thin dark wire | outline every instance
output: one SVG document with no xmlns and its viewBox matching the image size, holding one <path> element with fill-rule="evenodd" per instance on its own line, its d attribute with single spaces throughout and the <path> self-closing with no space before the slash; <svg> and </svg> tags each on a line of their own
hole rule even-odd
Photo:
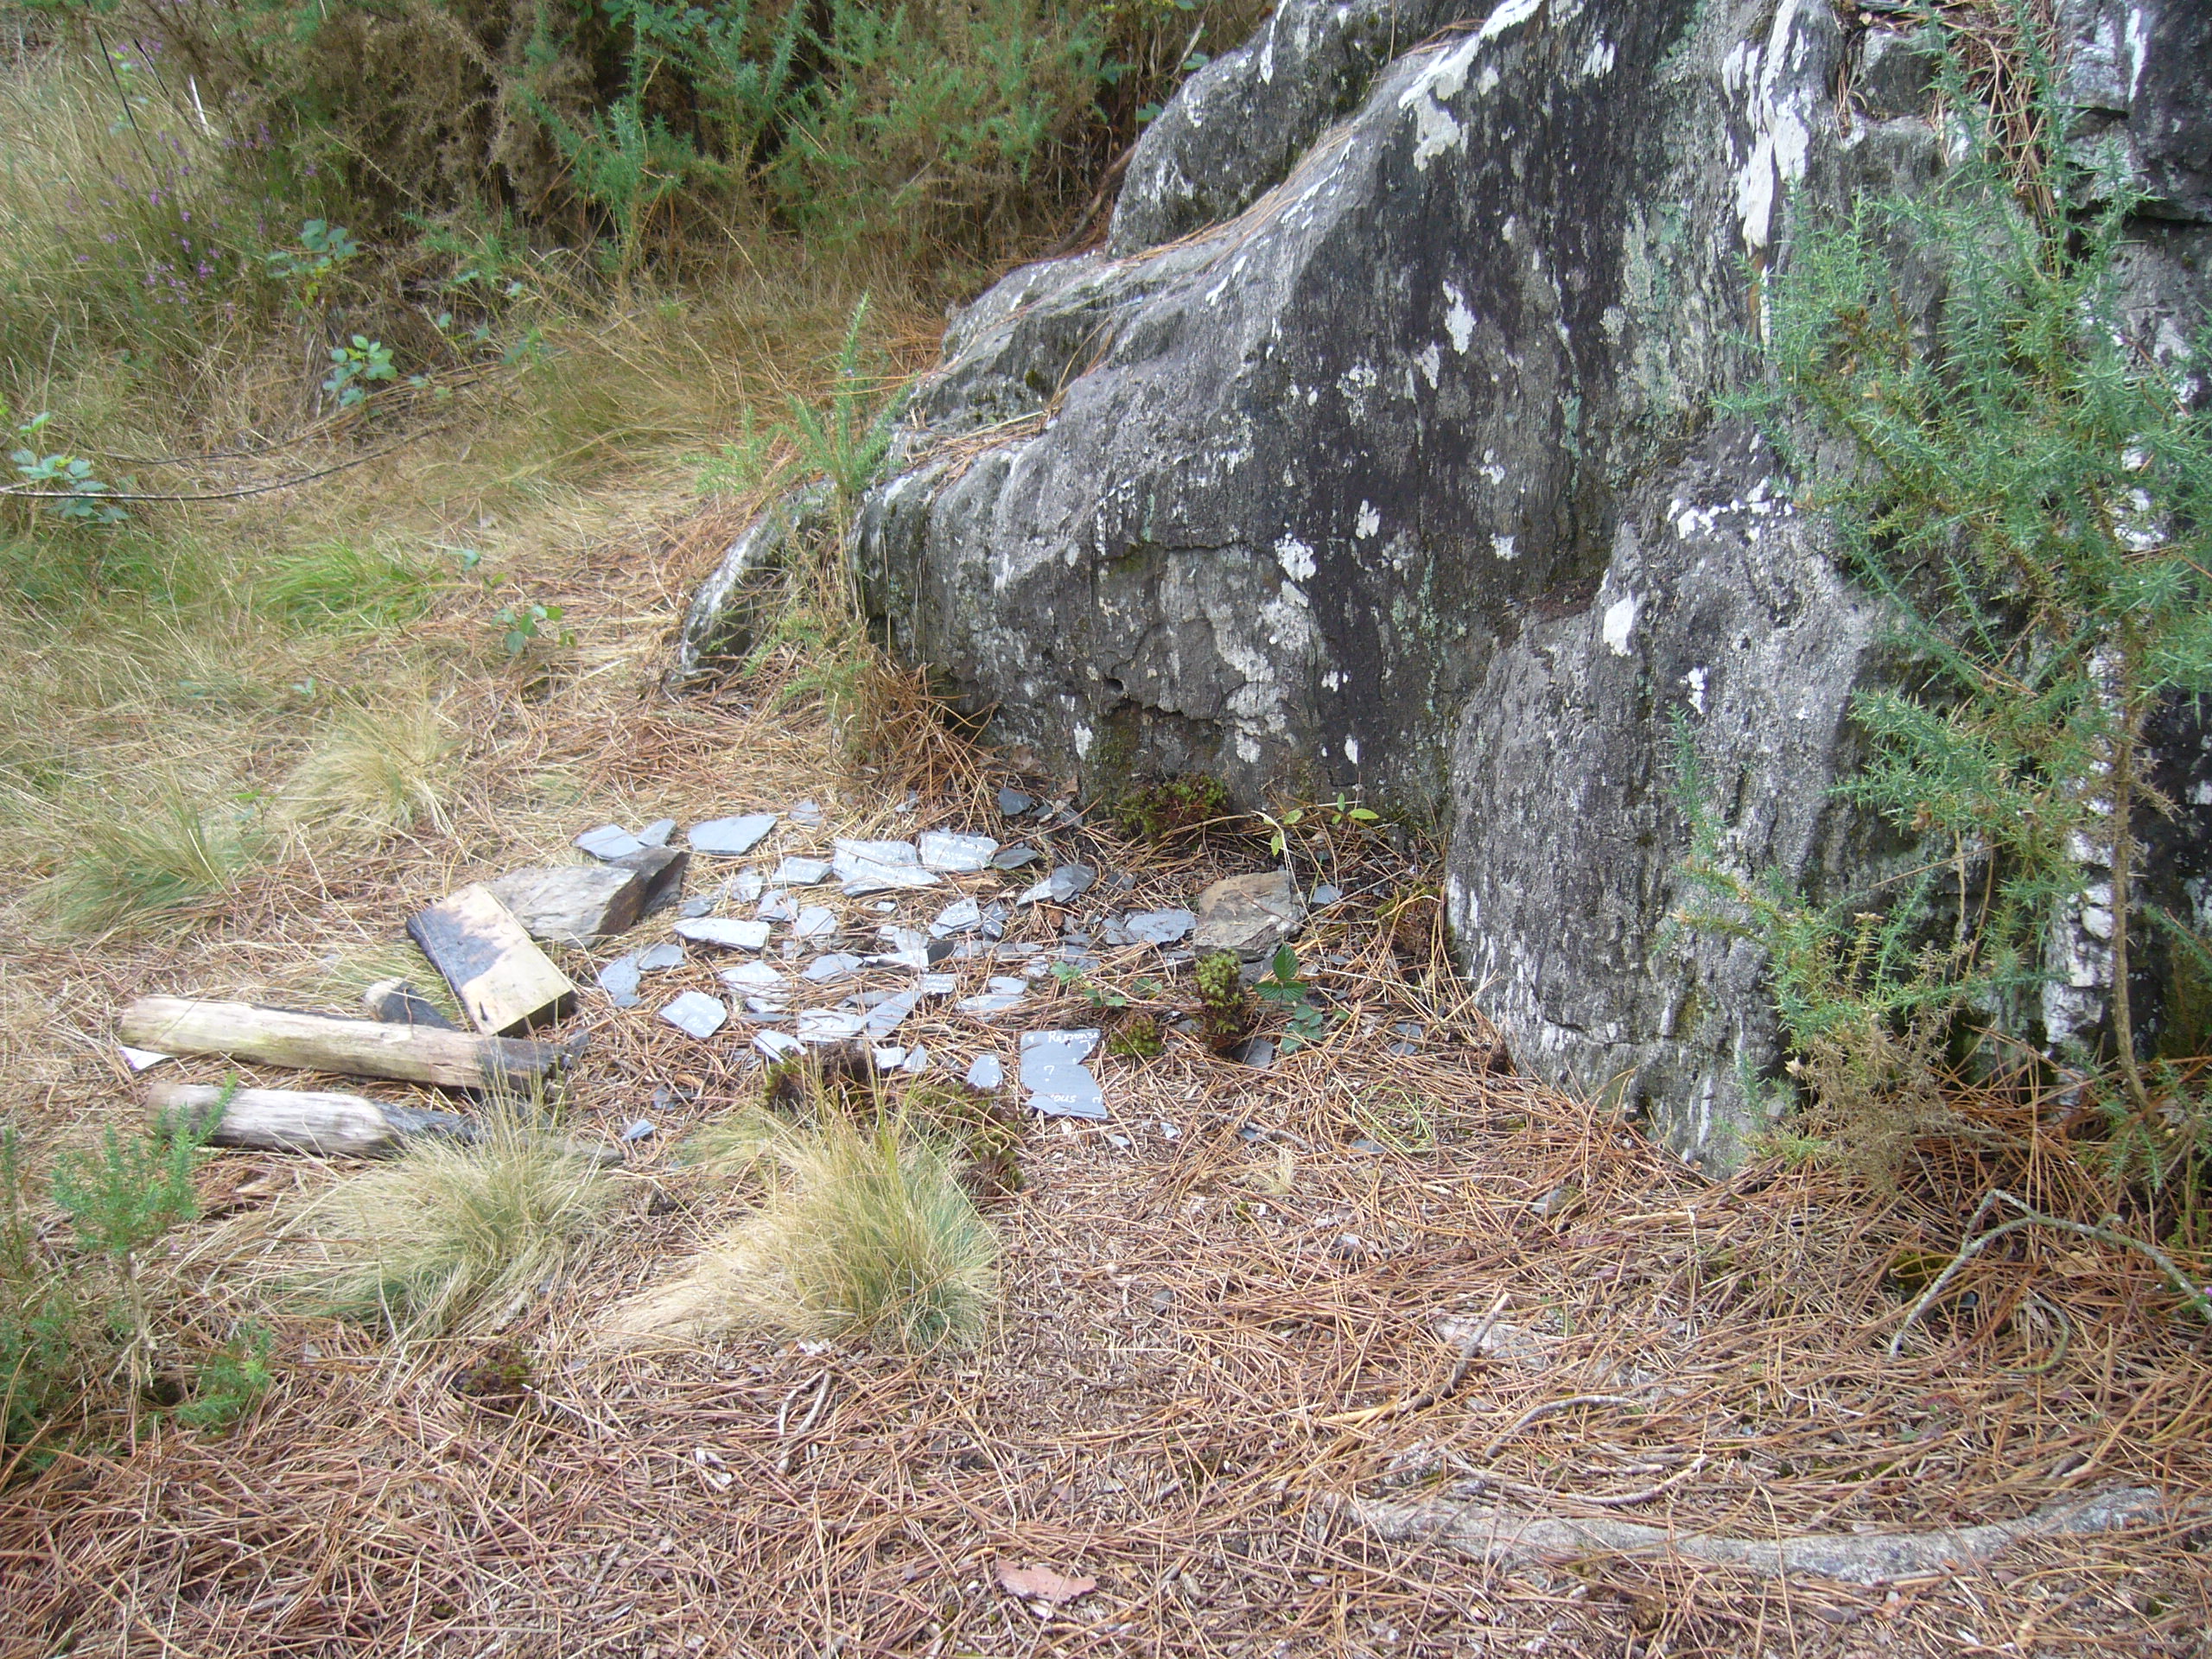
<svg viewBox="0 0 2212 1659">
<path fill-rule="evenodd" d="M 449 422 L 412 434 L 383 448 L 312 472 L 265 484 L 219 492 L 186 493 L 157 493 L 101 491 L 53 492 L 21 486 L 0 487 L 0 496 L 48 500 L 85 500 L 120 503 L 188 503 L 232 500 L 272 493 L 297 486 L 351 469 L 399 450 L 421 440 L 452 429 L 459 422 Z"/>
</svg>

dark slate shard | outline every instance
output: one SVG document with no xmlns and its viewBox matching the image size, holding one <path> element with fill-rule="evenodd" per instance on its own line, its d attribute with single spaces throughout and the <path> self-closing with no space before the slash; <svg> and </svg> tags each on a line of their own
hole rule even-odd
<svg viewBox="0 0 2212 1659">
<path fill-rule="evenodd" d="M 1001 787 L 997 792 L 997 805 L 1002 815 L 1008 817 L 1014 817 L 1030 810 L 1036 804 L 1033 797 L 1020 791 L 1008 787 Z"/>
<path fill-rule="evenodd" d="M 1041 855 L 1035 848 L 1021 845 L 1002 849 L 991 861 L 992 868 L 1009 871 L 1021 868 L 1039 859 Z"/>
<path fill-rule="evenodd" d="M 1243 1065 L 1256 1069 L 1267 1069 L 1274 1064 L 1277 1054 L 1276 1046 L 1272 1040 L 1264 1037 L 1254 1037 L 1247 1040 L 1234 1052 L 1233 1058 Z"/>
</svg>

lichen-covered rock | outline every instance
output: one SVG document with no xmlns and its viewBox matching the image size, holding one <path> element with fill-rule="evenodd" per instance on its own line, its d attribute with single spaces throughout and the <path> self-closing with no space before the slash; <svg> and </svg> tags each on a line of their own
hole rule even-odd
<svg viewBox="0 0 2212 1659">
<path fill-rule="evenodd" d="M 1836 97 L 1870 54 L 1824 0 L 1503 0 L 1472 7 L 1287 3 L 1255 40 L 1192 79 L 1134 158 L 1107 251 L 1018 270 L 957 319 L 887 481 L 864 505 L 853 549 L 872 607 L 900 651 L 942 666 L 1001 730 L 1109 791 L 1130 773 L 1214 772 L 1243 800 L 1356 788 L 1452 823 L 1450 910 L 1459 943 L 1515 1053 L 1557 1079 L 1642 1109 L 1682 1152 L 1726 1163 L 1745 1119 L 1743 1079 L 1772 1065 L 1777 1038 L 1755 952 L 1669 930 L 1688 831 L 1670 798 L 1678 720 L 1745 863 L 1821 882 L 1865 855 L 1829 794 L 1853 755 L 1848 699 L 1877 664 L 1880 621 L 1827 563 L 1818 535 L 1767 482 L 1774 465 L 1747 433 L 1713 419 L 1713 394 L 1751 371 L 1763 275 L 1780 257 L 1793 206 L 1925 184 L 1945 163 L 1908 48 L 1876 42 L 1867 98 Z M 2133 310 L 2169 353 L 2186 343 L 2177 312 L 2203 295 L 2203 0 L 2069 0 L 2065 27 L 2105 54 L 2072 70 L 2170 222 L 2130 256 Z M 1900 270 L 1909 298 L 1933 294 L 1928 273 Z"/>
<path fill-rule="evenodd" d="M 663 681 L 667 692 L 678 692 L 716 662 L 742 658 L 755 646 L 764 610 L 783 594 L 782 575 L 795 543 L 822 530 L 829 493 L 820 485 L 790 491 L 764 508 L 729 545 L 709 575 L 695 592 L 679 630 Z"/>
</svg>

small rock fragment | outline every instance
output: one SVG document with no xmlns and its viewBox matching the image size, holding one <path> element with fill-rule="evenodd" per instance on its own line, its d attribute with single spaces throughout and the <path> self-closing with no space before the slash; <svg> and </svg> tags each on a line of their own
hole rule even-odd
<svg viewBox="0 0 2212 1659">
<path fill-rule="evenodd" d="M 1008 786 L 1002 786 L 997 791 L 996 802 L 1001 815 L 1009 817 L 1015 817 L 1031 810 L 1036 804 L 1033 798 L 1028 794 Z"/>
<path fill-rule="evenodd" d="M 163 1052 L 118 1043 L 117 1047 L 133 1072 L 143 1072 L 153 1066 L 175 1058 Z"/>
<path fill-rule="evenodd" d="M 861 957 L 845 953 L 831 953 L 818 957 L 804 970 L 804 977 L 817 983 L 828 983 L 848 976 L 859 970 L 863 964 Z"/>
<path fill-rule="evenodd" d="M 1343 897 L 1341 889 L 1334 884 L 1318 884 L 1313 890 L 1310 899 L 1313 908 L 1322 908 L 1338 902 Z"/>
<path fill-rule="evenodd" d="M 988 981 L 986 992 L 960 1000 L 956 1005 L 960 1011 L 978 1015 L 988 1015 L 1005 1012 L 1019 1005 L 1027 995 L 1027 984 L 1025 980 L 1014 977 L 993 977 Z"/>
<path fill-rule="evenodd" d="M 1273 1041 L 1264 1037 L 1255 1037 L 1249 1039 L 1233 1052 L 1232 1057 L 1242 1064 L 1257 1069 L 1267 1069 L 1272 1065 L 1276 1057 L 1276 1046 Z"/>
<path fill-rule="evenodd" d="M 869 1011 L 863 1027 L 864 1033 L 871 1041 L 880 1043 L 887 1041 L 913 1011 L 920 998 L 918 990 L 910 988 L 888 998 Z"/>
<path fill-rule="evenodd" d="M 936 937 L 944 938 L 980 927 L 983 919 L 979 900 L 968 897 L 945 907 L 931 922 L 930 931 Z"/>
<path fill-rule="evenodd" d="M 1036 849 L 1027 846 L 1013 846 L 1001 850 L 990 860 L 992 868 L 1004 871 L 1017 869 L 1039 859 L 1040 855 Z"/>
<path fill-rule="evenodd" d="M 1089 889 L 1097 879 L 1096 870 L 1078 861 L 1056 867 L 1049 879 L 1051 899 L 1056 904 L 1066 905 Z"/>
<path fill-rule="evenodd" d="M 659 1010 L 660 1019 L 701 1040 L 712 1036 L 728 1021 L 728 1011 L 721 1001 L 700 991 L 684 991 Z"/>
<path fill-rule="evenodd" d="M 833 937 L 838 931 L 837 919 L 834 912 L 824 906 L 807 906 L 800 908 L 793 922 L 793 937 L 801 939 L 810 939 Z"/>
<path fill-rule="evenodd" d="M 1132 913 L 1122 921 L 1122 928 L 1130 938 L 1137 942 L 1160 946 L 1173 944 L 1185 938 L 1197 924 L 1194 912 L 1180 908 Z"/>
<path fill-rule="evenodd" d="M 599 970 L 596 982 L 615 1007 L 636 1007 L 639 1001 L 638 993 L 640 979 L 639 962 L 636 953 L 631 953 L 607 964 Z"/>
<path fill-rule="evenodd" d="M 916 987 L 925 996 L 943 996 L 953 995 L 957 989 L 957 976 L 950 974 L 925 974 L 917 981 Z"/>
<path fill-rule="evenodd" d="M 1195 944 L 1199 950 L 1231 950 L 1247 961 L 1261 959 L 1296 934 L 1304 918 L 1303 906 L 1287 872 L 1279 869 L 1224 879 L 1212 884 L 1200 896 L 1196 907 Z"/>
<path fill-rule="evenodd" d="M 759 951 L 766 945 L 770 934 L 770 924 L 757 920 L 709 918 L 678 921 L 674 927 L 681 937 L 717 947 Z"/>
<path fill-rule="evenodd" d="M 965 1073 L 965 1080 L 970 1087 L 987 1092 L 997 1090 L 1004 1083 L 1004 1069 L 1002 1062 L 995 1053 L 986 1052 L 978 1056 Z"/>
<path fill-rule="evenodd" d="M 772 922 L 795 922 L 800 909 L 785 889 L 773 888 L 764 893 L 754 911 L 757 919 Z"/>
<path fill-rule="evenodd" d="M 919 866 L 918 855 L 911 843 L 894 842 L 856 842 L 838 838 L 831 865 L 847 896 L 856 897 L 888 891 L 938 885 L 940 878 Z"/>
<path fill-rule="evenodd" d="M 643 871 L 609 862 L 594 865 L 524 868 L 511 872 L 486 884 L 487 890 L 504 905 L 533 939 L 566 944 L 582 944 L 628 930 L 642 915 L 649 885 Z"/>
<path fill-rule="evenodd" d="M 677 826 L 674 818 L 662 818 L 652 821 L 638 833 L 636 837 L 646 849 L 664 848 Z"/>
<path fill-rule="evenodd" d="M 1000 847 L 996 840 L 989 836 L 927 830 L 918 837 L 918 859 L 925 868 L 948 873 L 974 873 L 987 869 Z"/>
<path fill-rule="evenodd" d="M 832 842 L 835 853 L 881 865 L 919 867 L 920 862 L 918 851 L 914 842 L 900 840 L 863 840 L 836 836 Z"/>
<path fill-rule="evenodd" d="M 766 888 L 766 880 L 761 871 L 757 867 L 745 868 L 728 884 L 729 896 L 734 901 L 741 903 L 753 902 L 761 897 Z"/>
<path fill-rule="evenodd" d="M 363 992 L 362 1002 L 372 1016 L 381 1022 L 415 1026 L 443 1030 L 456 1029 L 453 1021 L 413 985 L 402 978 L 388 978 L 372 984 Z"/>
<path fill-rule="evenodd" d="M 778 819 L 775 813 L 756 813 L 712 820 L 693 826 L 687 836 L 690 845 L 696 851 L 713 856 L 741 856 L 759 843 L 773 828 Z"/>
<path fill-rule="evenodd" d="M 798 1015 L 797 1035 L 802 1042 L 818 1045 L 848 1041 L 859 1034 L 866 1021 L 867 1014 L 831 1009 L 811 1009 L 803 1011 Z"/>
<path fill-rule="evenodd" d="M 707 893 L 697 894 L 682 902 L 678 909 L 678 917 L 688 919 L 710 915 L 716 907 L 726 889 L 718 888 Z"/>
<path fill-rule="evenodd" d="M 771 878 L 778 887 L 798 887 L 817 885 L 828 878 L 832 868 L 830 861 L 795 855 L 785 855 Z"/>
<path fill-rule="evenodd" d="M 648 947 L 637 954 L 637 964 L 642 972 L 662 971 L 679 966 L 685 961 L 685 955 L 682 946 L 671 942 L 662 942 Z"/>
<path fill-rule="evenodd" d="M 1082 1063 L 1099 1043 L 1101 1033 L 1096 1027 L 1075 1030 L 1024 1033 L 1020 1039 L 1021 1084 L 1028 1093 L 1028 1106 L 1041 1115 L 1102 1120 L 1108 1115 L 1098 1081 Z"/>
<path fill-rule="evenodd" d="M 619 1138 L 620 1141 L 626 1144 L 634 1143 L 652 1136 L 656 1133 L 656 1126 L 649 1121 L 641 1119 L 632 1121 L 625 1127 Z"/>
<path fill-rule="evenodd" d="M 823 809 L 810 798 L 793 804 L 789 810 L 788 816 L 792 823 L 798 827 L 810 829 L 819 828 L 824 821 Z"/>
<path fill-rule="evenodd" d="M 645 842 L 613 823 L 607 823 L 588 830 L 575 837 L 572 844 L 596 858 L 607 861 L 644 850 L 646 845 Z"/>
<path fill-rule="evenodd" d="M 928 1069 L 931 1057 L 928 1049 L 925 1046 L 916 1045 L 910 1048 L 898 1069 L 909 1076 L 919 1076 Z"/>
<path fill-rule="evenodd" d="M 753 1039 L 754 1048 L 773 1061 L 786 1059 L 804 1052 L 804 1045 L 796 1038 L 785 1033 L 770 1030 L 756 1032 Z"/>
</svg>

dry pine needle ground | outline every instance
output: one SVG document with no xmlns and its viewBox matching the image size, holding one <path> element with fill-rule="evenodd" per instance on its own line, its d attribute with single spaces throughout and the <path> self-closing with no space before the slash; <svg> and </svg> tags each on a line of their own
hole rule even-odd
<svg viewBox="0 0 2212 1659">
<path fill-rule="evenodd" d="M 730 1225 L 744 1199 L 672 1155 L 683 1134 L 758 1098 L 757 1065 L 738 1040 L 698 1045 L 652 1019 L 654 1002 L 712 974 L 696 960 L 626 1012 L 586 995 L 594 1046 L 569 1102 L 572 1132 L 595 1140 L 645 1115 L 661 1130 L 629 1164 L 604 1233 L 495 1338 L 388 1344 L 359 1324 L 283 1315 L 271 1394 L 227 1436 L 156 1427 L 132 1449 L 79 1440 L 0 1494 L 0 1649 L 44 1654 L 1179 1655 L 2202 1652 L 2212 1609 L 2199 1541 L 2183 1528 L 2017 1548 L 1985 1570 L 1874 1592 L 1611 1559 L 1516 1575 L 1345 1529 L 1331 1499 L 1486 1489 L 1490 1502 L 1744 1535 L 2010 1520 L 2056 1495 L 2126 1479 L 2184 1498 L 2207 1491 L 2212 1368 L 2147 1263 L 2042 1244 L 1979 1266 L 1895 1363 L 1883 1352 L 1904 1301 L 1888 1271 L 1902 1249 L 1948 1249 L 1963 1217 L 1777 1163 L 1713 1185 L 1605 1116 L 1504 1073 L 1424 930 L 1379 920 L 1425 872 L 1371 836 L 1332 871 L 1351 895 L 1300 941 L 1303 961 L 1348 1018 L 1324 1044 L 1254 1071 L 1174 1034 L 1156 1059 L 1101 1058 L 1112 1122 L 1033 1127 L 1021 1152 L 1026 1187 L 989 1211 L 1003 1240 L 1000 1312 L 976 1350 L 918 1360 L 761 1336 L 644 1354 L 605 1341 L 606 1317 Z M 580 641 L 547 682 L 482 671 L 442 705 L 467 760 L 440 816 L 337 860 L 300 855 L 251 877 L 191 936 L 41 949 L 25 927 L 9 955 L 10 1103 L 65 1139 L 137 1110 L 105 1035 L 119 1002 L 141 990 L 247 995 L 343 1009 L 356 959 L 389 953 L 403 917 L 459 881 L 561 850 L 587 824 L 821 801 L 830 836 L 987 825 L 988 765 L 937 746 L 851 776 L 817 713 L 777 709 L 772 683 L 736 683 L 679 705 L 650 690 L 674 604 L 728 529 L 639 521 L 538 577 L 579 621 Z M 182 1236 L 174 1266 L 209 1329 L 263 1308 L 299 1246 L 272 1218 L 334 1173 L 299 1159 L 226 1154 L 204 1175 L 210 1218 Z M 1137 878 L 1126 905 L 1184 903 L 1212 875 L 1262 861 L 1251 841 L 1139 850 L 1078 833 L 1060 846 Z M 1049 981 L 1004 1023 L 918 1017 L 899 1035 L 950 1056 L 1012 1050 L 1020 1027 L 1091 1024 L 1092 1006 Z M 1035 1562 L 1096 1587 L 1059 1605 L 1007 1594 L 996 1572 Z M 1496 1339 L 1463 1369 L 1437 1322 L 1489 1317 Z M 1150 969 L 1132 951 L 1090 976 L 1126 989 Z M 645 935 L 569 959 L 578 977 Z M 909 769 L 931 792 L 899 813 Z"/>
</svg>

